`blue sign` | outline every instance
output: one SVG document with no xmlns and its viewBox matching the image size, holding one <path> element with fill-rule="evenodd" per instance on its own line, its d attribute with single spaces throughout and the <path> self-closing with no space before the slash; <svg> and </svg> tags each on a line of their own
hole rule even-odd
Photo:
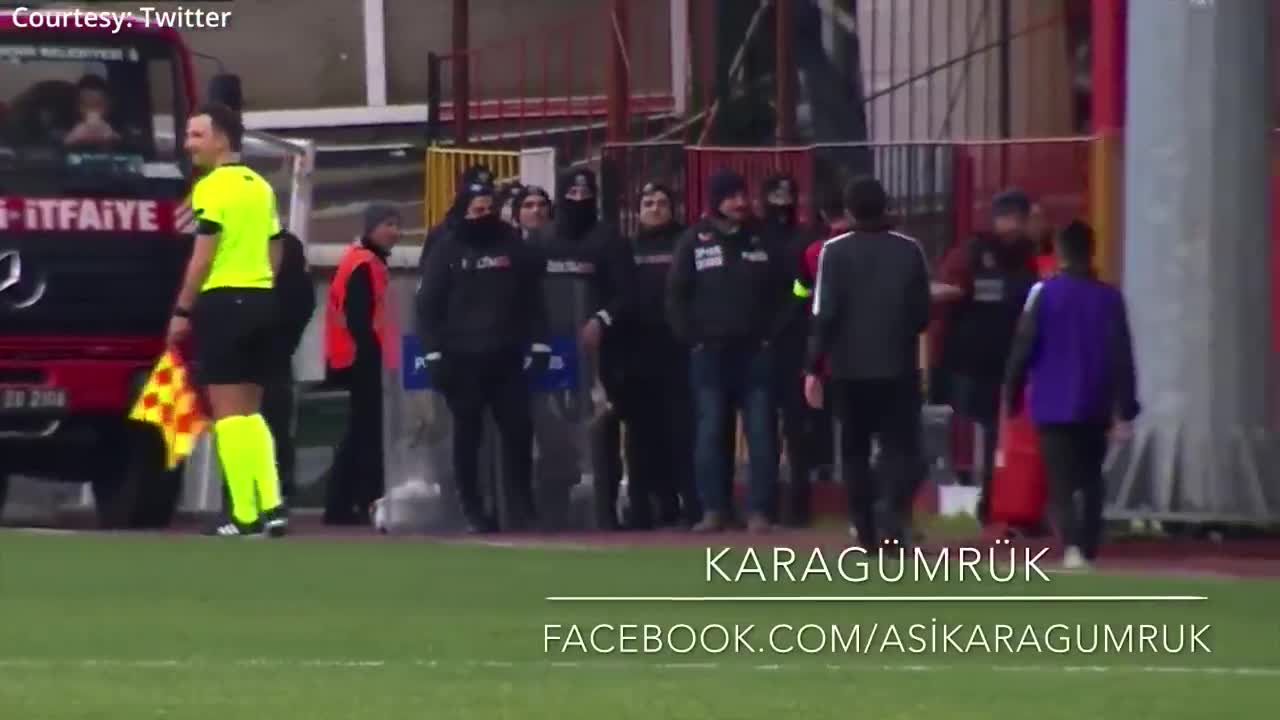
<svg viewBox="0 0 1280 720">
<path fill-rule="evenodd" d="M 431 388 L 425 355 L 423 351 L 420 339 L 415 335 L 410 334 L 402 336 L 402 356 L 401 360 L 402 376 L 402 385 L 405 390 L 424 390 Z"/>
<path fill-rule="evenodd" d="M 554 338 L 550 344 L 552 351 L 547 370 L 535 377 L 530 377 L 530 388 L 535 391 L 546 392 L 578 389 L 579 383 L 579 361 L 577 340 L 572 337 Z M 403 335 L 402 340 L 402 386 L 406 391 L 430 390 L 432 386 L 425 355 L 419 338 L 415 335 Z"/>
<path fill-rule="evenodd" d="M 560 337 L 551 339 L 550 346 L 552 350 L 547 370 L 539 376 L 530 378 L 530 386 L 534 391 L 545 392 L 576 390 L 579 385 L 579 356 L 577 339 L 573 337 Z"/>
</svg>

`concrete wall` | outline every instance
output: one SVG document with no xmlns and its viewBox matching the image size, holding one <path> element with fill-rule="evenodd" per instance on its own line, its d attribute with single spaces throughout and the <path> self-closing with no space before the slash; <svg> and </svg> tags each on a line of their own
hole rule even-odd
<svg viewBox="0 0 1280 720">
<path fill-rule="evenodd" d="M 363 2 L 359 0 L 238 0 L 232 5 L 194 1 L 182 3 L 184 7 L 232 11 L 229 28 L 183 31 L 193 51 L 219 58 L 228 70 L 242 74 L 247 110 L 263 110 L 364 105 L 366 101 Z M 472 71 L 473 98 L 518 96 L 522 86 L 528 96 L 601 93 L 609 38 L 608 3 L 603 0 L 471 0 L 471 43 L 477 51 Z M 451 49 L 452 0 L 384 0 L 388 104 L 409 104 L 426 102 L 428 51 L 447 52 Z M 669 4 L 664 0 L 647 0 L 632 4 L 633 72 L 638 89 L 670 87 Z M 211 60 L 196 58 L 198 80 L 202 88 L 218 66 Z M 96 10 L 138 10 L 136 1 L 95 3 Z"/>
<path fill-rule="evenodd" d="M 601 0 L 471 0 L 472 45 L 476 56 L 471 68 L 472 98 L 561 96 L 602 93 L 610 34 L 608 3 Z M 391 104 L 424 102 L 427 88 L 427 51 L 447 52 L 451 46 L 451 0 L 385 0 L 388 56 L 388 100 Z M 663 0 L 632 3 L 633 72 L 638 88 L 669 87 L 669 4 Z M 449 69 L 445 70 L 445 86 L 450 87 Z"/>
</svg>

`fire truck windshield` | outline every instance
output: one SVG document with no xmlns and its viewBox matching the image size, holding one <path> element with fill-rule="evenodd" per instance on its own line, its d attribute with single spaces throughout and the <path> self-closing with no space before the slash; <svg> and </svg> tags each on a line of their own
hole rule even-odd
<svg viewBox="0 0 1280 720">
<path fill-rule="evenodd" d="M 143 36 L 102 38 L 65 33 L 9 29 L 0 30 L 0 177 L 8 173 L 72 176 L 101 173 L 171 179 L 180 177 L 180 149 L 178 123 L 182 121 L 186 98 L 172 47 L 161 39 Z"/>
</svg>

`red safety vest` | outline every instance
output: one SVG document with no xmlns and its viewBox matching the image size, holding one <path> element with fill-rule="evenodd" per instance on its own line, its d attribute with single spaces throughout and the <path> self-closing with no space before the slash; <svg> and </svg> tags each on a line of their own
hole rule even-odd
<svg viewBox="0 0 1280 720">
<path fill-rule="evenodd" d="M 389 272 L 385 263 L 378 259 L 372 251 L 357 243 L 349 247 L 340 260 L 328 291 L 325 338 L 326 358 L 329 367 L 340 370 L 350 367 L 355 362 L 356 348 L 355 340 L 346 324 L 345 307 L 347 285 L 352 272 L 363 265 L 368 265 L 372 281 L 373 301 L 373 329 L 382 349 L 383 366 L 391 370 L 397 368 L 399 359 L 398 334 L 387 299 Z"/>
</svg>

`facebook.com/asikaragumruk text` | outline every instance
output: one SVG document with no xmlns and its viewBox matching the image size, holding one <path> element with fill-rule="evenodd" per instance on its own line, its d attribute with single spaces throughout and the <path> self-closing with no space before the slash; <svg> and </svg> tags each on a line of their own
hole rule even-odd
<svg viewBox="0 0 1280 720">
<path fill-rule="evenodd" d="M 947 623 L 931 617 L 927 622 L 907 623 L 804 624 L 659 624 L 653 623 L 545 624 L 543 628 L 543 651 L 547 654 L 567 655 L 694 654 L 767 654 L 790 655 L 844 654 L 857 655 L 1075 654 L 1142 655 L 1210 654 L 1210 624 L 1093 624 L 1071 623 L 1018 624 L 992 623 Z"/>
</svg>

